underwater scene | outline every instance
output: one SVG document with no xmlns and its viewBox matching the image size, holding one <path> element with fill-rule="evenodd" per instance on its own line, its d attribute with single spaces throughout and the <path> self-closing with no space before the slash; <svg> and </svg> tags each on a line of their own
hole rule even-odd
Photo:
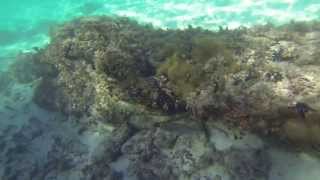
<svg viewBox="0 0 320 180">
<path fill-rule="evenodd" d="M 0 5 L 0 180 L 320 180 L 320 0 L 134 0 L 1 0 Z"/>
</svg>

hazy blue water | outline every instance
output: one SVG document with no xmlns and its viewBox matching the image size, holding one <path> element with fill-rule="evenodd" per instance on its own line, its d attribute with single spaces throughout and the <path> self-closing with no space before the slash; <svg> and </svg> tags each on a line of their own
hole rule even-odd
<svg viewBox="0 0 320 180">
<path fill-rule="evenodd" d="M 189 25 L 199 26 L 210 29 L 216 29 L 220 26 L 235 28 L 241 26 L 251 26 L 254 24 L 262 24 L 267 22 L 280 23 L 284 23 L 293 20 L 307 20 L 318 19 L 320 16 L 320 1 L 316 0 L 175 0 L 171 1 L 159 0 L 60 0 L 1 0 L 0 5 L 0 66 L 8 61 L 4 57 L 10 56 L 22 50 L 28 50 L 35 46 L 41 46 L 49 42 L 47 31 L 51 26 L 77 16 L 101 14 L 127 16 L 134 18 L 142 22 L 153 23 L 155 26 L 167 28 L 183 28 Z"/>
</svg>

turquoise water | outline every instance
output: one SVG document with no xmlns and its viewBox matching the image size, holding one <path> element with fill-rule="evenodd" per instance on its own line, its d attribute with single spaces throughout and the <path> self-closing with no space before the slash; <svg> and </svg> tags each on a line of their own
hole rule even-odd
<svg viewBox="0 0 320 180">
<path fill-rule="evenodd" d="M 260 0 L 219 0 L 215 1 L 211 0 L 200 0 L 196 1 L 188 0 L 177 0 L 173 1 L 155 0 L 138 0 L 134 1 L 124 0 L 57 0 L 53 1 L 49 0 L 27 0 L 23 1 L 17 0 L 2 0 L 0 8 L 0 57 L 5 57 L 21 51 L 29 50 L 36 46 L 41 46 L 45 44 L 49 41 L 47 34 L 51 27 L 57 24 L 78 16 L 93 15 L 114 15 L 127 16 L 136 19 L 140 22 L 151 23 L 155 26 L 163 28 L 186 28 L 188 25 L 199 26 L 210 29 L 217 29 L 221 26 L 231 28 L 236 28 L 240 26 L 251 26 L 255 24 L 264 24 L 268 22 L 279 24 L 293 20 L 297 21 L 301 21 L 318 19 L 320 15 L 320 3 L 316 0 L 310 0 L 306 1 L 298 0 L 270 0 L 266 1 Z"/>
</svg>

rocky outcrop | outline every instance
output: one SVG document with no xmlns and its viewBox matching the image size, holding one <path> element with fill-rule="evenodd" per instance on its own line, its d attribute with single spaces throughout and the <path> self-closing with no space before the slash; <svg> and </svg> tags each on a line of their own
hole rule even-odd
<svg viewBox="0 0 320 180">
<path fill-rule="evenodd" d="M 270 25 L 260 26 L 249 28 L 241 28 L 234 30 L 222 29 L 216 33 L 198 28 L 189 28 L 185 30 L 165 30 L 155 29 L 147 25 L 142 25 L 125 18 L 95 17 L 86 17 L 71 21 L 59 27 L 51 35 L 52 41 L 47 47 L 25 57 L 33 60 L 25 64 L 29 67 L 33 62 L 35 75 L 22 81 L 37 77 L 41 79 L 34 96 L 35 102 L 41 106 L 60 111 L 68 115 L 75 115 L 79 117 L 87 116 L 96 121 L 118 125 L 124 122 L 136 121 L 137 116 L 146 120 L 149 115 L 157 114 L 174 115 L 185 112 L 200 121 L 221 118 L 230 125 L 238 127 L 244 130 L 254 131 L 264 135 L 274 135 L 296 141 L 299 136 L 299 141 L 310 142 L 306 137 L 317 136 L 316 130 L 311 136 L 304 133 L 309 131 L 309 127 L 320 127 L 319 120 L 319 113 L 320 105 L 318 101 L 320 84 L 319 77 L 318 49 L 319 23 L 293 23 L 277 27 Z M 304 103 L 316 110 L 303 114 L 304 120 L 295 104 Z M 295 126 L 301 126 L 305 131 L 295 132 Z M 317 138 L 313 138 L 311 145 L 316 145 L 320 143 Z M 15 65 L 12 71 L 20 70 L 20 66 Z M 40 71 L 45 67 L 49 71 Z"/>
<path fill-rule="evenodd" d="M 164 126 L 149 130 L 140 131 L 123 144 L 121 149 L 122 157 L 128 159 L 129 163 L 124 171 L 128 171 L 128 176 L 140 179 L 202 179 L 213 179 L 217 178 L 230 179 L 268 179 L 271 164 L 266 150 L 263 145 L 254 148 L 237 146 L 236 144 L 242 144 L 243 142 L 234 140 L 231 131 L 224 129 L 227 134 L 219 134 L 222 129 L 209 128 L 210 132 L 215 135 L 212 136 L 213 140 L 207 143 L 204 134 L 198 129 L 196 124 L 189 120 L 180 120 L 180 126 L 175 125 L 170 123 Z M 217 144 L 214 140 L 226 135 L 232 137 L 226 137 L 226 143 L 233 141 L 229 147 Z M 256 142 L 247 142 L 251 145 Z M 175 126 L 180 128 L 172 129 Z M 184 125 L 190 123 L 190 126 Z"/>
</svg>

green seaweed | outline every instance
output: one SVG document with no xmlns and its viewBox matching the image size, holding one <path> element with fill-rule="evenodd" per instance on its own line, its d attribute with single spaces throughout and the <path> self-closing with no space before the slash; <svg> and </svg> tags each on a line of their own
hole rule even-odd
<svg viewBox="0 0 320 180">
<path fill-rule="evenodd" d="M 218 39 L 214 37 L 203 35 L 205 36 L 201 36 L 194 38 L 193 42 L 192 57 L 193 59 L 201 61 L 205 61 L 214 56 L 221 54 L 227 58 L 231 58 L 229 53 L 226 47 L 225 43 Z"/>
<path fill-rule="evenodd" d="M 175 91 L 175 93 L 179 96 L 186 97 L 187 94 L 193 91 L 200 85 L 201 81 L 201 76 L 203 76 L 203 73 L 199 73 L 194 65 L 187 62 L 183 59 L 174 54 L 174 55 L 168 58 L 166 62 L 161 65 L 158 70 L 158 74 L 165 74 L 173 84 Z"/>
<path fill-rule="evenodd" d="M 192 49 L 189 58 L 185 55 L 184 50 L 178 51 L 171 56 L 167 58 L 165 62 L 158 67 L 157 72 L 158 75 L 162 74 L 167 76 L 171 83 L 174 88 L 175 93 L 182 98 L 186 98 L 190 93 L 195 92 L 200 88 L 201 84 L 207 83 L 212 80 L 219 86 L 220 90 L 223 90 L 225 78 L 228 74 L 236 72 L 240 70 L 240 65 L 236 64 L 233 58 L 230 50 L 225 43 L 211 35 L 199 35 L 193 38 L 191 44 Z"/>
</svg>

